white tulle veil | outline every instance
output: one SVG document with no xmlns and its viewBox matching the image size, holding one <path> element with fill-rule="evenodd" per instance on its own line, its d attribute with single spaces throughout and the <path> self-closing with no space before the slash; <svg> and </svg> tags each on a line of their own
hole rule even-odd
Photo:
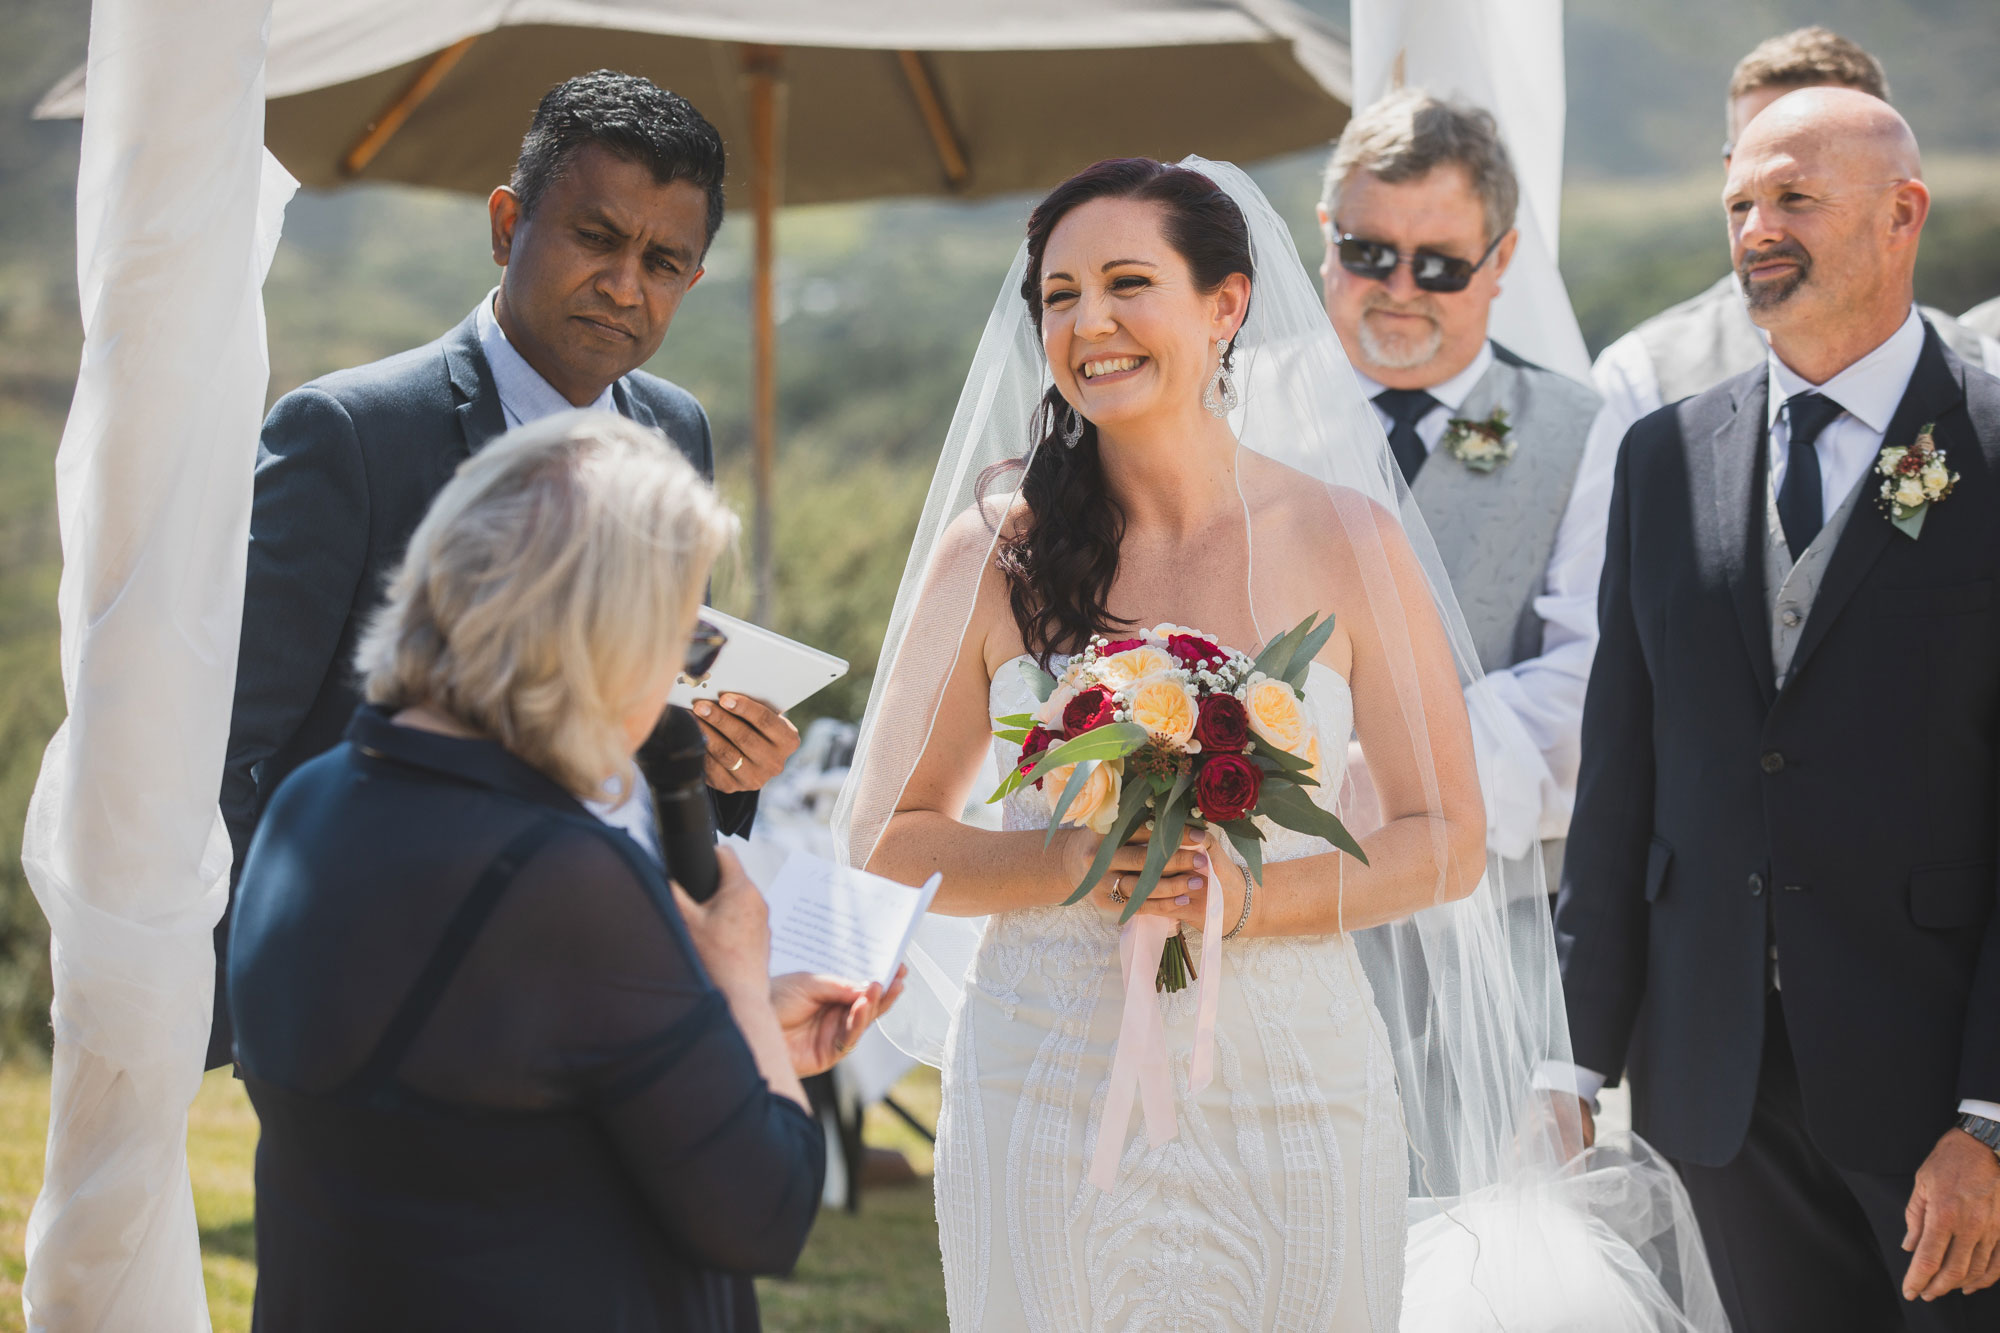
<svg viewBox="0 0 2000 1333">
<path fill-rule="evenodd" d="M 1569 1039 L 1538 856 L 1525 863 L 1488 858 L 1487 874 L 1471 896 L 1435 905 L 1354 936 L 1392 1047 L 1410 1152 L 1411 1226 L 1404 1330 L 1589 1330 L 1593 1333 L 1727 1329 L 1686 1199 L 1671 1171 L 1645 1143 L 1621 1134 L 1568 1161 L 1558 1145 L 1577 1136 L 1575 1099 L 1542 1097 L 1530 1085 L 1539 1062 L 1569 1060 Z M 1368 607 L 1390 652 L 1413 662 L 1409 616 L 1439 616 L 1466 687 L 1481 676 L 1477 658 L 1438 555 L 1283 221 L 1243 171 L 1192 157 L 1180 164 L 1211 176 L 1237 203 L 1248 221 L 1254 270 L 1252 302 L 1235 353 L 1241 404 L 1230 420 L 1241 447 L 1287 464 L 1328 488 L 1327 522 L 1340 524 L 1366 578 Z M 1004 280 L 952 421 L 895 604 L 849 781 L 835 810 L 835 840 L 849 864 L 867 864 L 930 737 L 932 719 L 971 620 L 977 588 L 999 537 L 981 547 L 940 540 L 955 519 L 993 500 L 977 491 L 990 466 L 1033 457 L 1032 419 L 1052 379 L 1020 286 L 1028 264 L 1025 245 Z M 937 1065 L 968 982 L 985 919 L 929 916 L 910 951 L 910 991 L 881 1026 L 899 1048 Z M 1280 634 L 1300 617 L 1272 588 L 1285 553 L 1261 548 L 1253 531 L 1248 596 L 1260 636 Z M 1429 582 L 1432 605 L 1410 605 L 1395 585 L 1376 514 L 1395 514 Z M 1433 797 L 1439 791 L 1414 671 L 1389 662 Z"/>
</svg>

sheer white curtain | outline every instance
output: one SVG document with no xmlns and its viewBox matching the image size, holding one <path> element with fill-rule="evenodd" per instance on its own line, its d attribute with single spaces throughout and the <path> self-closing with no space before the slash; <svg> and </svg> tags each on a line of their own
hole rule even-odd
<svg viewBox="0 0 2000 1333">
<path fill-rule="evenodd" d="M 1494 114 L 1521 181 L 1521 204 L 1517 222 L 1522 237 L 1491 319 L 1492 336 L 1526 358 L 1589 384 L 1590 362 L 1557 265 L 1566 98 L 1561 0 L 1352 0 L 1355 106 L 1364 108 L 1394 87 L 1401 57 L 1401 82 L 1483 107 Z"/>
<path fill-rule="evenodd" d="M 32 1329 L 169 1331 L 209 1327 L 185 1151 L 187 1109 L 199 1085 L 212 1004 L 212 929 L 224 906 L 230 847 L 216 809 L 237 651 L 254 456 L 269 372 L 260 288 L 294 182 L 262 149 L 269 0 L 95 0 L 78 196 L 79 291 L 86 338 L 77 390 L 55 466 L 64 564 L 60 587 L 62 671 L 70 716 L 47 749 L 24 832 L 24 866 L 52 929 L 55 1053 L 45 1184 L 29 1221 L 24 1302 Z"/>
</svg>

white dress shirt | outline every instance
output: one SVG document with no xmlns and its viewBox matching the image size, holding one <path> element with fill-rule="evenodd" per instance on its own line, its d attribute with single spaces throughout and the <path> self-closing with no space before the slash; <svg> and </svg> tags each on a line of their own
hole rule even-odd
<svg viewBox="0 0 2000 1333">
<path fill-rule="evenodd" d="M 1815 445 L 1821 466 L 1822 513 L 1833 515 L 1876 462 L 1889 423 L 1905 395 L 1925 341 L 1924 326 L 1915 307 L 1890 338 L 1822 384 L 1812 384 L 1772 354 L 1768 356 L 1769 400 L 1767 415 L 1770 495 L 1778 494 L 1790 462 L 1790 424 L 1785 402 L 1798 393 L 1816 391 L 1838 403 L 1844 411 L 1820 433 Z M 1535 1086 L 1569 1092 L 1594 1102 L 1606 1079 L 1604 1073 L 1550 1061 L 1536 1070 Z M 2000 1121 L 2000 1104 L 1970 1099 L 1960 1102 L 1960 1111 Z"/>
<path fill-rule="evenodd" d="M 501 404 L 506 426 L 510 429 L 577 408 L 549 383 L 509 342 L 494 313 L 497 286 L 480 304 L 477 311 L 477 331 Z M 651 794 L 643 775 L 634 767 L 630 776 L 632 790 L 622 802 L 603 801 L 585 802 L 585 808 L 602 821 L 625 832 L 657 861 L 661 858 Z M 585 410 L 616 412 L 616 402 L 610 385 Z"/>
<path fill-rule="evenodd" d="M 1580 726 L 1589 672 L 1597 643 L 1596 600 L 1604 552 L 1612 470 L 1619 438 L 1602 447 L 1594 424 L 1579 473 L 1561 520 L 1535 612 L 1544 623 L 1541 655 L 1488 673 L 1468 691 L 1477 762 L 1488 793 L 1488 846 L 1495 854 L 1512 859 L 1524 857 L 1538 840 L 1564 838 L 1569 828 L 1580 761 Z M 1448 425 L 1495 359 L 1489 342 L 1463 371 L 1426 391 L 1441 403 L 1416 424 L 1426 449 L 1434 453 Z M 1370 400 L 1384 387 L 1356 368 L 1356 377 Z M 1386 432 L 1394 423 L 1377 407 Z"/>
</svg>

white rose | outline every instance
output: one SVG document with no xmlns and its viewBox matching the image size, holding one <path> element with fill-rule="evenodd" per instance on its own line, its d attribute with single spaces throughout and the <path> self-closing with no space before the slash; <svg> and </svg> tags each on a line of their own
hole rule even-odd
<svg viewBox="0 0 2000 1333">
<path fill-rule="evenodd" d="M 1896 503 L 1906 509 L 1914 509 L 1924 504 L 1928 498 L 1923 485 L 1917 478 L 1905 478 L 1897 488 L 1894 497 Z"/>
<path fill-rule="evenodd" d="M 1905 447 L 1891 447 L 1883 451 L 1877 465 L 1877 471 L 1886 476 L 1894 476 L 1898 466 L 1908 451 Z"/>
<path fill-rule="evenodd" d="M 1924 488 L 1933 499 L 1939 496 L 1949 485 L 1951 481 L 1950 473 L 1943 464 L 1934 461 L 1927 464 L 1922 470 L 1921 477 Z"/>
</svg>

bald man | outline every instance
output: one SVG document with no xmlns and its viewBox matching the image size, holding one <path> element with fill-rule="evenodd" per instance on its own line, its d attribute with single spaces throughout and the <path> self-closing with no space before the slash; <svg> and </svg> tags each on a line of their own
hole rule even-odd
<svg viewBox="0 0 2000 1333">
<path fill-rule="evenodd" d="M 1732 270 L 1698 294 L 1651 317 L 1606 347 L 1593 363 L 1593 381 L 1605 403 L 1593 430 L 1592 461 L 1609 456 L 1625 432 L 1644 415 L 1763 364 L 1767 347 L 1761 330 L 1746 315 L 1739 279 Z M 1769 38 L 1744 56 L 1732 72 L 1725 104 L 1726 138 L 1721 156 L 1726 170 L 1734 145 L 1751 121 L 1775 100 L 1801 88 L 1827 86 L 1854 88 L 1889 102 L 1891 89 L 1881 63 L 1863 47 L 1823 27 L 1812 25 Z M 2000 374 L 2000 340 L 1980 335 L 1994 332 L 1930 307 L 1919 307 L 1923 316 L 1960 357 Z"/>
<path fill-rule="evenodd" d="M 1601 636 L 1583 718 L 1581 775 L 1556 922 L 1577 1069 L 1548 1071 L 1588 1100 L 1609 1077 L 1630 1074 L 1635 1128 L 1675 1161 L 1688 1187 L 1735 1331 L 2000 1330 L 2000 894 L 2000 605 L 2000 381 L 1963 362 L 1915 312 L 1911 277 L 1929 201 L 1909 127 L 1884 101 L 1846 88 L 1791 92 L 1750 123 L 1733 156 L 1723 202 L 1747 313 L 1770 338 L 1765 364 L 1638 422 L 1623 440 L 1613 487 L 1600 607 Z M 1926 443 L 1939 455 L 1909 476 L 1920 504 L 1890 512 L 1879 467 Z"/>
</svg>

